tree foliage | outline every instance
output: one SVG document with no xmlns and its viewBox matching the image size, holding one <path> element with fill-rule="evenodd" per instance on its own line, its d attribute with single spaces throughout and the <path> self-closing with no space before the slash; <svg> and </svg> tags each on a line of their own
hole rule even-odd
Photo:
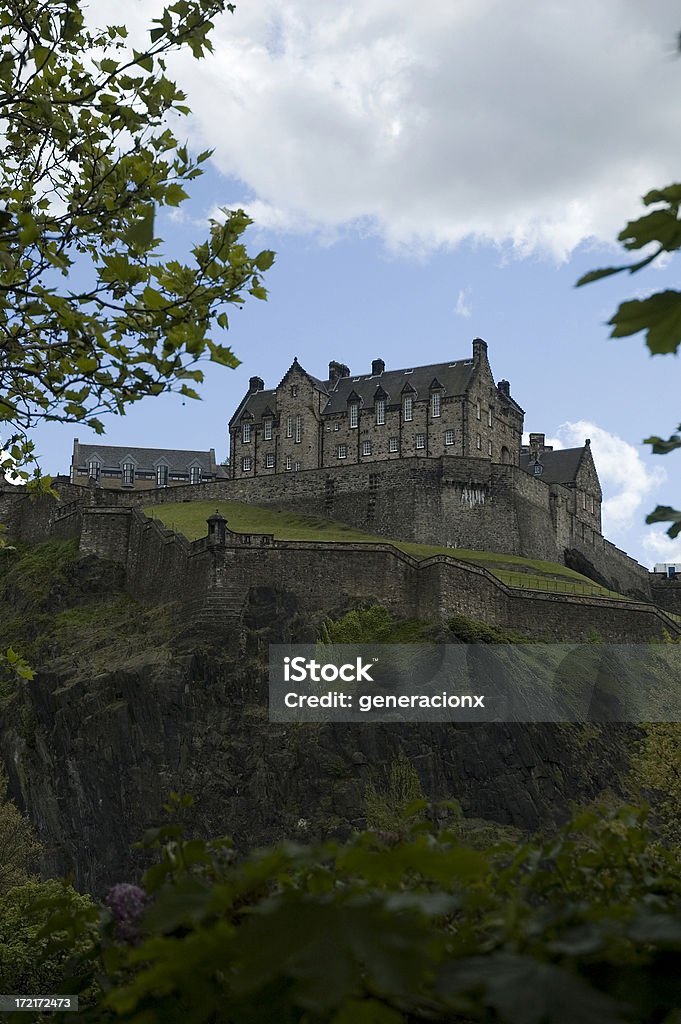
<svg viewBox="0 0 681 1024">
<path fill-rule="evenodd" d="M 578 287 L 624 271 L 634 273 L 649 265 L 664 253 L 674 253 L 681 249 L 681 184 L 673 184 L 662 189 L 655 189 L 647 193 L 642 200 L 647 207 L 655 207 L 650 212 L 628 223 L 618 236 L 625 249 L 631 252 L 652 247 L 644 257 L 631 263 L 588 272 L 577 283 Z M 646 344 L 652 355 L 676 354 L 681 344 L 681 291 L 667 289 L 642 299 L 633 299 L 622 302 L 608 323 L 612 328 L 611 337 L 618 338 L 644 332 Z M 674 539 L 681 531 L 681 512 L 669 506 L 658 505 L 646 518 L 647 523 L 672 522 L 666 533 Z M 653 454 L 666 454 L 681 447 L 681 435 L 674 434 L 666 440 L 659 436 L 649 436 L 643 443 L 650 445 Z"/>
<path fill-rule="evenodd" d="M 0 152 L 0 434 L 5 447 L 4 467 L 33 460 L 30 431 L 39 421 L 83 422 L 101 433 L 103 413 L 123 413 L 131 403 L 172 389 L 193 398 L 204 373 L 196 364 L 205 359 L 233 368 L 239 361 L 214 331 L 227 328 L 230 305 L 244 303 L 246 293 L 263 300 L 266 296 L 261 276 L 273 263 L 272 251 L 249 256 L 241 238 L 250 221 L 243 211 L 225 211 L 224 223 L 211 219 L 209 233 L 185 261 L 163 257 L 155 226 L 156 209 L 177 207 L 189 196 L 184 186 L 199 176 L 210 150 L 193 157 L 171 129 L 176 115 L 187 115 L 186 96 L 166 74 L 166 56 L 185 47 L 198 59 L 211 49 L 212 18 L 234 7 L 223 0 L 177 0 L 152 22 L 148 44 L 139 50 L 128 44 L 126 27 L 116 24 L 100 30 L 86 26 L 80 0 L 0 0 L 0 116 L 4 124 Z"/>
<path fill-rule="evenodd" d="M 422 819 L 402 839 L 361 832 L 348 842 L 309 846 L 287 844 L 237 857 L 226 841 L 184 840 L 179 824 L 149 831 L 144 845 L 160 850 L 160 859 L 145 876 L 146 900 L 139 899 L 136 932 L 127 942 L 116 937 L 116 901 L 99 911 L 98 937 L 80 956 L 80 971 L 64 982 L 74 992 L 102 982 L 96 1003 L 80 1019 L 92 1021 L 269 1024 L 272 1020 L 305 1024 L 417 1024 L 428 1021 L 528 1024 L 672 1024 L 681 1005 L 678 955 L 681 950 L 681 882 L 677 857 L 651 843 L 644 812 L 625 808 L 579 814 L 558 836 L 519 845 L 501 844 L 481 852 L 463 846 L 456 831 L 440 831 Z M 82 942 L 92 931 L 92 911 L 69 918 L 73 943 Z M 66 926 L 61 904 L 44 934 Z"/>
<path fill-rule="evenodd" d="M 41 849 L 32 825 L 20 812 L 13 802 L 7 798 L 8 780 L 5 772 L 0 767 L 0 897 L 4 896 L 10 889 L 29 881 L 35 866 L 34 862 Z"/>
</svg>

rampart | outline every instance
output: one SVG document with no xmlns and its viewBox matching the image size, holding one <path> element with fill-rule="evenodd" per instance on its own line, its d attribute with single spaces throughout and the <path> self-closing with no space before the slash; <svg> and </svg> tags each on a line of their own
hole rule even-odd
<svg viewBox="0 0 681 1024">
<path fill-rule="evenodd" d="M 517 466 L 494 464 L 482 459 L 446 457 L 435 459 L 407 458 L 391 463 L 346 466 L 341 470 L 312 469 L 293 473 L 142 491 L 91 491 L 66 485 L 68 489 L 87 493 L 88 499 L 116 507 L 142 507 L 180 501 L 237 501 L 277 507 L 338 520 L 379 536 L 455 548 L 504 552 L 561 563 L 580 562 L 580 570 L 614 590 L 650 601 L 649 571 L 568 510 L 568 488 L 542 483 Z"/>
</svg>

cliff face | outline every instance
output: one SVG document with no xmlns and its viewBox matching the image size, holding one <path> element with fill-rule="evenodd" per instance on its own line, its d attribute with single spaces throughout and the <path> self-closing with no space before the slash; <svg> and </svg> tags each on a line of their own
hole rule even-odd
<svg viewBox="0 0 681 1024">
<path fill-rule="evenodd" d="M 636 732 L 626 726 L 418 725 L 272 725 L 267 720 L 267 655 L 270 642 L 310 641 L 318 635 L 319 621 L 299 611 L 295 595 L 269 587 L 252 590 L 242 620 L 216 635 L 178 628 L 168 607 L 143 608 L 122 592 L 118 568 L 94 558 L 79 559 L 73 545 L 51 542 L 50 568 L 34 554 L 33 575 L 17 561 L 0 580 L 0 612 L 10 638 L 40 668 L 32 683 L 0 689 L 0 755 L 10 775 L 10 794 L 37 826 L 46 850 L 44 869 L 50 875 L 73 874 L 76 886 L 99 894 L 115 881 L 133 880 L 144 866 L 144 856 L 130 846 L 162 818 L 161 808 L 171 791 L 193 794 L 195 803 L 188 813 L 188 830 L 204 835 L 232 834 L 241 848 L 282 838 L 342 834 L 365 825 L 364 789 L 368 781 L 381 782 L 381 773 L 404 752 L 413 764 L 428 799 L 459 799 L 466 814 L 529 829 L 567 817 L 569 801 L 587 801 L 607 787 L 617 791 Z"/>
</svg>

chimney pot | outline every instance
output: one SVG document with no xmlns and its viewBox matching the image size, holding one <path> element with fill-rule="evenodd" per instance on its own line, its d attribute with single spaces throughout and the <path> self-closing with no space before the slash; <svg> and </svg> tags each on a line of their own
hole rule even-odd
<svg viewBox="0 0 681 1024">
<path fill-rule="evenodd" d="M 385 364 L 384 360 L 379 358 L 372 361 L 372 376 L 381 375 L 385 370 Z"/>
<path fill-rule="evenodd" d="M 263 379 L 257 376 L 249 378 L 249 393 L 255 393 L 264 390 L 264 383 Z"/>
</svg>

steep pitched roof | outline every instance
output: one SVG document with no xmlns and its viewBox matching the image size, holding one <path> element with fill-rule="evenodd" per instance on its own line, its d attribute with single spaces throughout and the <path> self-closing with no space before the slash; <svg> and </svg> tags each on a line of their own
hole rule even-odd
<svg viewBox="0 0 681 1024">
<path fill-rule="evenodd" d="M 553 451 L 544 451 L 539 453 L 539 460 L 543 467 L 540 479 L 547 483 L 571 483 L 575 481 L 586 446 L 583 447 Z M 534 456 L 527 453 L 520 453 L 519 466 L 533 476 Z"/>
<path fill-rule="evenodd" d="M 381 374 L 344 377 L 339 380 L 330 394 L 329 401 L 322 411 L 326 415 L 345 412 L 350 393 L 354 390 L 366 406 L 372 406 L 378 385 L 387 393 L 390 402 L 397 403 L 406 384 L 415 390 L 419 399 L 427 399 L 430 393 L 430 387 L 435 377 L 446 395 L 459 395 L 464 394 L 469 384 L 475 364 L 471 358 L 447 363 L 433 364 L 405 369 L 383 371 Z"/>
<path fill-rule="evenodd" d="M 191 465 L 199 465 L 203 474 L 210 475 L 216 472 L 214 456 L 210 451 L 197 451 L 103 445 L 96 443 L 74 443 L 74 458 L 77 466 L 85 468 L 89 462 L 99 458 L 104 468 L 117 469 L 121 467 L 124 460 L 130 455 L 140 470 L 152 471 L 159 461 L 167 464 L 171 473 L 188 473 Z"/>
<path fill-rule="evenodd" d="M 265 411 L 269 409 L 270 414 L 275 407 L 275 389 L 247 393 L 229 422 L 230 429 L 240 419 L 244 412 L 248 411 L 257 423 L 261 420 Z"/>
</svg>

